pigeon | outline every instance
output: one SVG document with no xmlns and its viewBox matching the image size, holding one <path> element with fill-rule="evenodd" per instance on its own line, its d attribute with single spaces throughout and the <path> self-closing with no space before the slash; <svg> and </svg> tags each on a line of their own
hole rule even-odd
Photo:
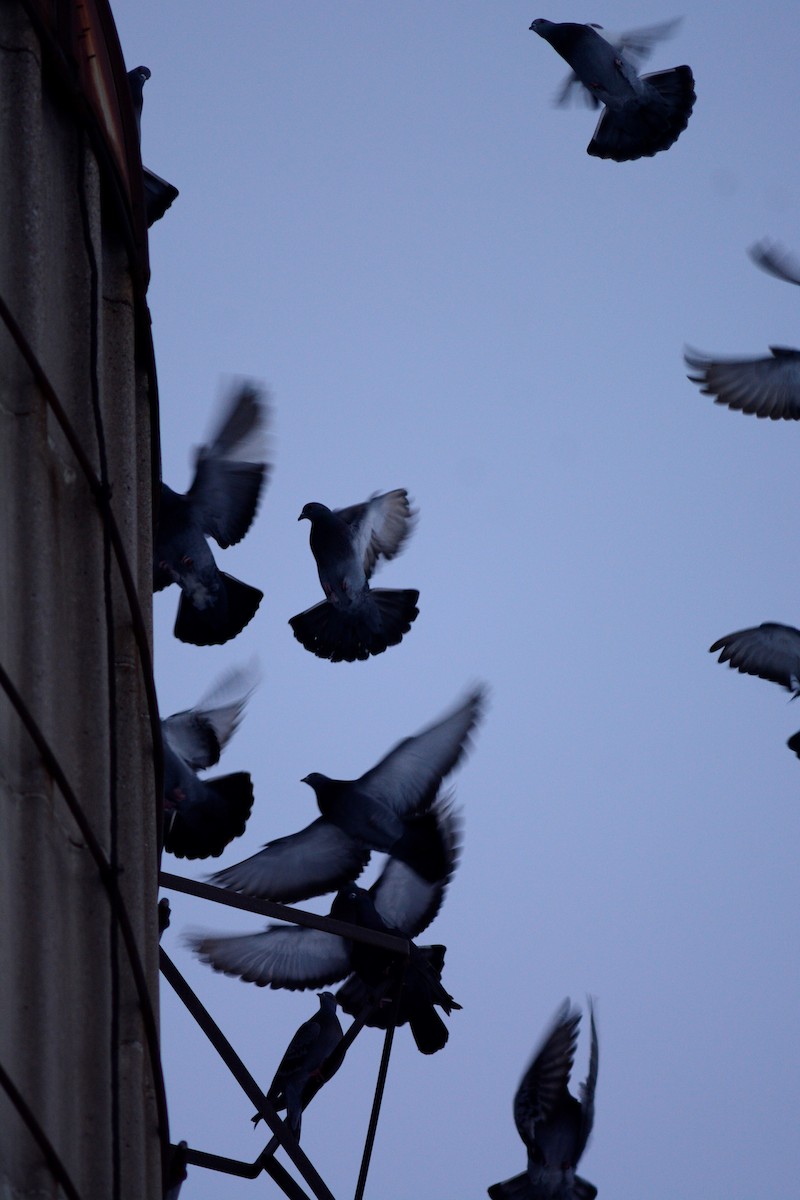
<svg viewBox="0 0 800 1200">
<path fill-rule="evenodd" d="M 376 493 L 366 502 L 335 510 L 314 502 L 305 505 L 298 519 L 310 521 L 310 546 L 316 562 L 325 600 L 290 619 L 289 623 L 297 640 L 316 656 L 333 662 L 365 660 L 399 643 L 418 615 L 419 591 L 414 589 L 371 589 L 368 582 L 380 555 L 389 560 L 399 553 L 412 530 L 416 513 L 410 506 L 406 489 L 398 489 L 380 495 Z"/>
<path fill-rule="evenodd" d="M 374 767 L 356 780 L 335 780 L 314 772 L 302 780 L 314 789 L 322 816 L 300 831 L 271 842 L 251 857 L 212 875 L 212 883 L 254 897 L 290 903 L 327 893 L 358 877 L 369 859 L 371 850 L 383 851 L 409 864 L 428 881 L 440 880 L 447 866 L 449 848 L 443 842 L 433 803 L 443 779 L 453 770 L 470 744 L 470 734 L 481 715 L 485 692 L 477 687 L 452 711 L 416 735 L 402 740 Z"/>
<path fill-rule="evenodd" d="M 711 359 L 699 351 L 688 348 L 684 355 L 686 363 L 694 373 L 687 377 L 699 386 L 702 393 L 714 397 L 715 403 L 761 418 L 800 420 L 800 350 L 779 346 L 769 346 L 771 357 Z M 800 264 L 782 249 L 765 240 L 750 248 L 749 255 L 765 271 L 786 282 L 800 286 Z"/>
<path fill-rule="evenodd" d="M 143 107 L 143 90 L 145 82 L 151 78 L 151 70 L 145 66 L 140 65 L 127 73 L 128 80 L 136 121 L 137 131 L 141 136 L 141 118 Z"/>
<path fill-rule="evenodd" d="M 410 940 L 408 961 L 400 962 L 389 951 L 309 927 L 270 924 L 264 932 L 246 935 L 223 935 L 189 934 L 186 940 L 190 948 L 213 969 L 262 986 L 295 990 L 328 985 L 355 972 L 370 999 L 375 989 L 397 977 L 386 999 L 399 995 L 399 1023 L 408 1023 L 421 1053 L 433 1054 L 446 1044 L 449 1032 L 434 1007 L 438 1006 L 447 1014 L 460 1007 L 440 982 L 445 947 L 417 947 L 411 940 L 431 923 L 439 909 L 459 855 L 459 816 L 453 809 L 450 796 L 442 796 L 434 807 L 442 840 L 447 848 L 447 860 L 441 878 L 431 884 L 400 860 L 389 858 L 379 878 L 368 891 L 351 882 L 339 890 L 333 901 L 329 916 L 366 929 L 378 930 Z M 351 1011 L 347 993 L 341 999 Z"/>
<path fill-rule="evenodd" d="M 719 663 L 728 662 L 730 667 L 744 673 L 777 683 L 792 693 L 792 699 L 800 694 L 800 630 L 793 627 L 767 621 L 759 626 L 738 631 L 718 639 L 709 649 L 711 653 L 719 653 Z"/>
<path fill-rule="evenodd" d="M 580 1090 L 580 1101 L 570 1094 L 568 1086 L 573 1064 L 581 1015 L 567 1000 L 557 1015 L 550 1031 L 525 1072 L 515 1095 L 513 1108 L 515 1124 L 528 1152 L 527 1171 L 487 1188 L 491 1200 L 593 1200 L 598 1189 L 574 1173 L 590 1137 L 594 1116 L 594 1098 L 598 1066 L 598 1045 L 594 1016 L 590 1005 L 591 1045 L 588 1075 Z"/>
<path fill-rule="evenodd" d="M 161 722 L 164 756 L 164 849 L 178 857 L 191 859 L 218 856 L 231 841 L 243 833 L 253 804 L 253 788 L 249 773 L 239 772 L 206 780 L 199 779 L 196 772 L 215 765 L 238 725 L 247 702 L 257 682 L 255 665 L 230 672 L 221 678 L 194 708 L 174 714 Z"/>
<path fill-rule="evenodd" d="M 336 998 L 330 991 L 318 993 L 319 1011 L 299 1027 L 293 1036 L 281 1060 L 266 1096 L 277 1111 L 286 1110 L 288 1123 L 295 1137 L 299 1140 L 302 1112 L 320 1089 L 336 1073 L 344 1059 L 344 1053 L 341 1049 L 343 1030 L 336 1014 L 337 1004 Z M 251 1118 L 255 1127 L 262 1118 L 258 1112 Z"/>
<path fill-rule="evenodd" d="M 634 60 L 642 57 L 641 48 L 635 47 L 632 55 L 624 39 L 615 42 L 608 39 L 598 26 L 568 22 L 557 23 L 536 18 L 529 28 L 547 41 L 568 63 L 579 81 L 604 108 L 587 151 L 590 155 L 620 162 L 651 156 L 672 146 L 687 125 L 695 100 L 694 81 L 691 69 L 685 65 L 639 77 Z M 570 89 L 569 80 L 562 93 L 565 97 Z"/>
<path fill-rule="evenodd" d="M 671 37 L 681 22 L 680 17 L 650 26 L 615 34 L 593 22 L 587 23 L 619 52 L 637 67 L 651 55 L 653 47 L 657 42 Z M 573 71 L 566 78 L 556 98 L 556 104 L 563 105 L 570 100 L 576 89 L 590 107 L 595 109 L 601 106 L 595 91 L 585 85 Z"/>
<path fill-rule="evenodd" d="M 197 645 L 215 645 L 227 642 L 246 626 L 258 608 L 264 593 L 218 570 L 206 538 L 212 537 L 222 549 L 243 539 L 255 515 L 268 468 L 264 460 L 264 430 L 267 414 L 266 402 L 260 389 L 248 381 L 235 386 L 222 411 L 213 438 L 195 453 L 195 476 L 187 493 L 181 495 L 162 483 L 154 555 L 154 591 L 158 591 L 175 582 L 182 590 L 174 632 L 179 640 Z"/>
<path fill-rule="evenodd" d="M 161 218 L 179 194 L 178 189 L 173 185 L 142 166 L 146 223 L 148 228 Z M 141 141 L 141 119 L 143 107 L 143 90 L 145 82 L 151 77 L 151 71 L 145 66 L 140 65 L 127 73 L 136 124 L 137 135 Z"/>
</svg>

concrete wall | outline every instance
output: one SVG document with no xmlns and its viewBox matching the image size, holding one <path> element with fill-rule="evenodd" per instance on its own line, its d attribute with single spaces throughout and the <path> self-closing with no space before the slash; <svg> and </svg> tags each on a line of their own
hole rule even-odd
<svg viewBox="0 0 800 1200">
<path fill-rule="evenodd" d="M 5 694 L 0 688 L 0 1064 L 29 1105 L 83 1200 L 160 1196 L 160 1148 L 154 1085 L 139 1002 L 128 960 L 97 865 L 55 782 Z M 111 646 L 107 634 L 104 532 L 96 501 L 28 366 L 0 321 L 0 662 L 44 733 L 75 792 L 106 857 L 118 856 L 121 888 L 157 1011 L 157 853 L 153 763 L 145 691 L 127 602 L 113 560 L 109 577 Z M 91 381 L 96 377 L 113 503 L 149 630 L 151 583 L 151 434 L 147 371 L 138 363 L 131 278 L 122 239 L 102 194 L 100 167 L 70 105 L 53 85 L 37 38 L 20 4 L 0 0 L 0 290 L 65 407 L 97 474 L 101 460 Z M 0 1197 L 57 1196 L 50 1169 L 18 1110 L 0 1087 Z M 85 220 L 98 265 L 97 320 L 93 316 L 93 283 Z"/>
</svg>

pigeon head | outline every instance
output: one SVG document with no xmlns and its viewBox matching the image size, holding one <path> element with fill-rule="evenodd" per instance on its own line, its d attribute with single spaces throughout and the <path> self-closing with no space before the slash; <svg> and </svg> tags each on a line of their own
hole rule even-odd
<svg viewBox="0 0 800 1200">
<path fill-rule="evenodd" d="M 323 504 L 315 502 L 305 504 L 297 520 L 307 519 L 312 522 L 322 516 L 331 512 L 329 508 Z"/>
<path fill-rule="evenodd" d="M 133 69 L 129 74 L 131 76 L 138 77 L 143 82 L 151 78 L 151 70 L 145 66 L 141 65 Z"/>
<path fill-rule="evenodd" d="M 317 772 L 313 772 L 299 780 L 307 784 L 316 792 L 322 789 L 329 781 L 328 777 L 323 774 Z"/>
<path fill-rule="evenodd" d="M 539 18 L 532 21 L 529 30 L 535 32 L 547 40 L 550 32 L 554 27 L 554 23 L 548 20 Z"/>
</svg>

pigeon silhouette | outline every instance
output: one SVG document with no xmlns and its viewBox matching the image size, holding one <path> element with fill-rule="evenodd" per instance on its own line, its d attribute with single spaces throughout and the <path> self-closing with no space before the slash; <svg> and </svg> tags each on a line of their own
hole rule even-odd
<svg viewBox="0 0 800 1200">
<path fill-rule="evenodd" d="M 731 633 L 717 640 L 708 650 L 712 653 L 719 653 L 718 662 L 724 663 L 744 674 L 754 675 L 778 684 L 792 693 L 792 699 L 800 695 L 800 629 L 768 621 L 758 626 Z"/>
<path fill-rule="evenodd" d="M 525 1072 L 515 1095 L 513 1108 L 515 1124 L 528 1152 L 527 1171 L 487 1188 L 491 1200 L 593 1200 L 598 1189 L 575 1173 L 590 1136 L 594 1118 L 594 1098 L 598 1066 L 598 1044 L 594 1017 L 590 1004 L 591 1046 L 588 1076 L 580 1089 L 580 1101 L 570 1094 L 568 1086 L 573 1066 L 581 1014 L 567 1000 L 560 1010 L 549 1033 Z"/>
<path fill-rule="evenodd" d="M 288 1123 L 296 1138 L 300 1138 L 302 1112 L 324 1084 L 336 1073 L 344 1059 L 344 1052 L 341 1048 L 343 1030 L 336 1014 L 337 1000 L 330 991 L 319 993 L 319 1011 L 299 1027 L 293 1036 L 283 1056 L 267 1093 L 267 1099 L 277 1111 L 286 1110 Z M 251 1118 L 255 1127 L 262 1118 L 258 1112 Z"/>
<path fill-rule="evenodd" d="M 329 985 L 355 972 L 370 999 L 378 985 L 391 984 L 383 1003 L 389 1003 L 400 991 L 400 1023 L 408 1023 L 421 1053 L 430 1054 L 444 1047 L 449 1033 L 434 1007 L 441 1007 L 447 1014 L 460 1007 L 440 982 L 445 947 L 419 947 L 410 941 L 410 956 L 404 963 L 386 950 L 308 927 L 272 925 L 262 932 L 249 935 L 188 934 L 186 941 L 192 950 L 215 970 L 264 986 L 294 990 Z M 382 931 L 410 940 L 430 924 L 439 909 L 458 858 L 460 823 L 449 796 L 442 797 L 434 807 L 442 841 L 448 852 L 441 879 L 429 883 L 402 861 L 390 858 L 375 884 L 368 891 L 351 882 L 337 892 L 330 910 L 330 916 L 362 928 Z M 339 1001 L 351 1012 L 353 997 L 346 994 Z"/>
<path fill-rule="evenodd" d="M 206 780 L 199 779 L 196 772 L 214 766 L 240 722 L 245 706 L 257 682 L 257 672 L 254 664 L 248 668 L 231 671 L 216 682 L 195 708 L 174 714 L 161 722 L 164 756 L 164 849 L 178 857 L 193 859 L 219 855 L 232 840 L 243 833 L 253 804 L 253 788 L 249 773 L 239 772 Z"/>
<path fill-rule="evenodd" d="M 635 63 L 642 56 L 641 49 L 634 48 L 633 55 L 623 41 L 608 40 L 599 26 L 566 22 L 558 23 L 536 18 L 529 28 L 550 43 L 568 63 L 576 78 L 604 108 L 587 151 L 590 155 L 620 162 L 651 156 L 672 146 L 687 125 L 695 100 L 694 81 L 691 69 L 685 65 L 639 77 Z M 569 79 L 562 92 L 563 99 L 571 89 Z"/>
<path fill-rule="evenodd" d="M 800 350 L 778 346 L 769 346 L 771 357 L 753 358 L 724 358 L 712 359 L 696 350 L 686 348 L 685 361 L 694 373 L 687 377 L 699 386 L 702 393 L 713 396 L 717 404 L 761 418 L 800 420 Z M 750 249 L 750 257 L 764 270 L 787 283 L 800 284 L 800 263 L 781 248 L 763 240 Z"/>
<path fill-rule="evenodd" d="M 148 228 L 161 218 L 177 197 L 179 193 L 175 186 L 143 167 L 143 180 L 146 221 Z M 140 65 L 127 73 L 137 130 L 137 134 L 141 140 L 141 121 L 143 106 L 143 91 L 145 82 L 151 77 L 151 71 L 145 66 Z"/>
<path fill-rule="evenodd" d="M 440 827 L 432 806 L 443 779 L 453 770 L 470 744 L 470 734 L 481 715 L 485 694 L 483 688 L 475 688 L 460 705 L 421 732 L 398 743 L 379 763 L 356 780 L 336 780 L 315 772 L 302 780 L 314 789 L 322 816 L 300 831 L 270 842 L 252 857 L 215 873 L 211 878 L 215 884 L 251 896 L 291 903 L 324 894 L 358 878 L 373 850 L 386 852 L 412 866 L 423 878 L 436 882 L 446 870 L 449 850 L 442 840 Z"/>
<path fill-rule="evenodd" d="M 363 660 L 399 643 L 418 614 L 417 603 L 420 593 L 414 589 L 370 589 L 369 580 L 379 557 L 390 559 L 399 553 L 412 530 L 415 516 L 404 489 L 397 489 L 346 508 L 333 510 L 320 503 L 306 503 L 298 520 L 307 519 L 311 523 L 310 544 L 326 599 L 289 620 L 296 640 L 315 655 L 333 662 Z"/>
<path fill-rule="evenodd" d="M 242 383 L 234 389 L 223 409 L 211 441 L 196 452 L 194 478 L 187 494 L 176 493 L 162 482 L 158 522 L 154 548 L 154 591 L 158 591 L 175 582 L 182 590 L 174 632 L 179 640 L 197 645 L 220 645 L 238 634 L 255 614 L 264 593 L 218 570 L 207 540 L 211 536 L 223 549 L 242 540 L 255 515 L 267 470 L 264 458 L 264 434 L 267 412 L 264 396 L 253 383 Z"/>
</svg>

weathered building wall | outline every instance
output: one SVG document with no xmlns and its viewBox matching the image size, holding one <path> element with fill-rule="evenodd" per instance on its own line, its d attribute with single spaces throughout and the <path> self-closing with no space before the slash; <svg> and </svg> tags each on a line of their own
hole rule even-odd
<svg viewBox="0 0 800 1200">
<path fill-rule="evenodd" d="M 91 848 L 18 713 L 0 686 L 0 1069 L 11 1086 L 0 1086 L 0 1197 L 59 1195 L 39 1140 L 8 1092 L 16 1088 L 82 1199 L 161 1195 L 159 1075 L 151 1060 L 143 1013 L 147 1001 L 157 1012 L 157 831 L 153 760 L 145 682 L 128 603 L 93 491 L 45 398 L 45 391 L 0 319 L 0 663 L 55 755 L 107 860 L 118 865 L 118 881 L 148 989 L 144 997 L 137 988 L 117 914 Z M 111 500 L 150 636 L 152 440 L 148 369 L 140 343 L 129 253 L 112 210 L 104 169 L 76 112 L 53 81 L 40 42 L 23 4 L 0 0 L 0 292 L 59 398 L 98 477 L 106 457 Z"/>
</svg>

